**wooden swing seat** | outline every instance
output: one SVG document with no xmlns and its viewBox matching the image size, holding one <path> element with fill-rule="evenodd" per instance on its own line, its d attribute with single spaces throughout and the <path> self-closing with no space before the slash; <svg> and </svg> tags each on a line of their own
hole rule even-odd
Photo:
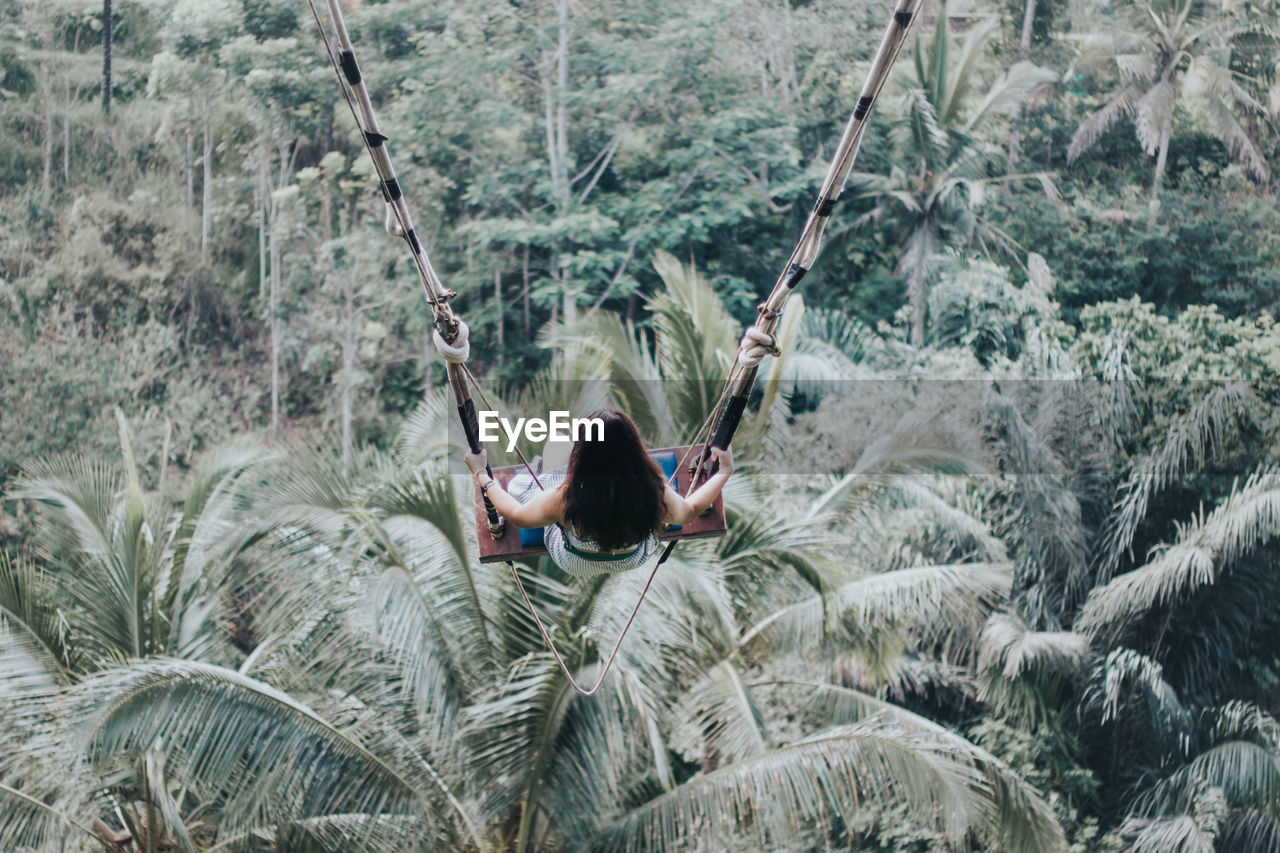
<svg viewBox="0 0 1280 853">
<path fill-rule="evenodd" d="M 502 537 L 495 539 L 488 530 L 486 512 L 478 484 L 475 484 L 473 503 L 481 563 L 512 561 L 547 554 L 542 540 L 543 528 L 521 529 L 507 519 Z M 699 517 L 684 525 L 672 525 L 658 535 L 659 540 L 706 538 L 722 535 L 727 531 L 722 496 L 717 496 L 715 502 Z M 668 478 L 676 471 L 676 477 L 670 485 L 681 494 L 686 494 L 692 477 L 688 464 L 675 471 L 690 446 L 650 450 L 651 455 Z M 521 465 L 492 468 L 493 477 L 505 488 L 514 476 L 525 468 Z M 699 446 L 689 457 L 690 464 L 698 458 Z"/>
</svg>

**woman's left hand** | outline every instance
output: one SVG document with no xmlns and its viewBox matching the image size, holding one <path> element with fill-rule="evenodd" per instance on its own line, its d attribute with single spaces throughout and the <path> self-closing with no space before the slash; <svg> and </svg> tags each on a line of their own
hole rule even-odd
<svg viewBox="0 0 1280 853">
<path fill-rule="evenodd" d="M 464 455 L 464 459 L 467 466 L 473 476 L 478 472 L 487 468 L 487 454 L 483 450 L 479 453 L 468 453 Z"/>
</svg>

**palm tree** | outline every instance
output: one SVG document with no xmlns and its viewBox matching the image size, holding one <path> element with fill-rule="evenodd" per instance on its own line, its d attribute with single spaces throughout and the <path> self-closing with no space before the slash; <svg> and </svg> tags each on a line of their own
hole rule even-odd
<svg viewBox="0 0 1280 853">
<path fill-rule="evenodd" d="M 852 179 L 865 197 L 875 200 L 875 207 L 850 227 L 888 218 L 904 236 L 906 246 L 895 271 L 906 278 L 911 312 L 910 342 L 919 347 L 924 341 L 928 281 L 934 272 L 934 258 L 947 246 L 968 246 L 973 240 L 1008 248 L 1012 241 L 978 213 L 987 186 L 1010 181 L 1039 180 L 1048 192 L 1054 192 L 1045 174 L 1000 175 L 994 167 L 1003 156 L 999 146 L 982 141 L 983 132 L 997 116 L 1017 106 L 1031 91 L 1053 80 L 1054 74 L 1022 60 L 997 77 L 975 105 L 970 98 L 979 84 L 980 62 L 998 23 L 991 19 L 972 27 L 958 53 L 952 55 L 945 2 L 939 6 L 934 37 L 926 49 L 917 51 L 914 64 L 915 76 L 900 98 L 890 133 L 890 171 L 888 175 L 855 174 Z"/>
<path fill-rule="evenodd" d="M 1107 96 L 1105 104 L 1077 128 L 1067 154 L 1070 163 L 1094 145 L 1119 118 L 1133 115 L 1138 138 L 1147 154 L 1156 156 L 1151 190 L 1153 202 L 1159 196 L 1175 119 L 1181 109 L 1195 109 L 1211 131 L 1255 179 L 1265 180 L 1269 172 L 1265 157 L 1252 137 L 1242 114 L 1266 115 L 1266 109 L 1254 91 L 1255 82 L 1231 66 L 1235 39 L 1257 29 L 1257 23 L 1236 21 L 1218 7 L 1203 0 L 1148 0 L 1124 5 L 1115 29 L 1096 40 L 1103 46 L 1100 55 L 1115 63 L 1120 83 Z"/>
<path fill-rule="evenodd" d="M 419 560 L 432 562 L 446 591 L 455 572 L 438 548 L 447 527 L 437 518 L 427 539 L 398 517 L 442 505 L 458 520 L 451 491 L 353 488 L 338 477 L 339 460 L 327 469 L 298 458 L 269 492 L 260 480 L 272 456 L 252 447 L 235 447 L 208 455 L 187 484 L 181 509 L 142 492 L 122 419 L 126 474 L 78 459 L 41 460 L 28 466 L 16 493 L 47 508 L 39 533 L 41 570 L 5 559 L 0 565 L 0 703 L 17 703 L 0 762 L 0 840 L 19 849 L 57 849 L 72 834 L 88 835 L 145 849 L 249 849 L 310 843 L 332 850 L 363 842 L 378 850 L 481 849 L 470 815 L 434 767 L 427 751 L 441 739 L 435 726 L 401 728 L 391 721 L 404 717 L 449 725 L 448 686 L 436 678 L 445 641 L 427 645 L 432 656 L 397 654 L 404 644 L 425 640 L 381 598 L 401 592 L 390 572 L 422 570 Z M 389 524 L 372 526 L 362 503 L 380 501 Z M 352 593 L 349 559 L 363 569 L 367 587 Z M 463 622 L 448 613 L 454 640 Z M 458 671 L 483 664 L 475 655 Z"/>
<path fill-rule="evenodd" d="M 482 752 L 515 785 L 504 801 L 521 806 L 515 850 L 529 849 L 536 837 L 564 837 L 572 847 L 658 849 L 714 832 L 723 844 L 732 822 L 754 815 L 741 843 L 814 834 L 816 844 L 831 830 L 807 816 L 812 797 L 846 816 L 850 797 L 868 783 L 889 797 L 879 804 L 949 800 L 942 780 L 960 768 L 937 762 L 939 749 L 959 758 L 962 772 L 1010 795 L 1012 804 L 994 824 L 969 824 L 972 832 L 1004 838 L 1009 849 L 1055 849 L 1061 832 L 1034 793 L 990 755 L 932 725 L 851 686 L 836 690 L 829 680 L 835 672 L 800 663 L 795 656 L 841 645 L 893 667 L 918 650 L 907 636 L 939 626 L 980 628 L 991 603 L 1007 590 L 1009 574 L 999 565 L 918 566 L 885 574 L 838 559 L 868 528 L 843 529 L 855 505 L 892 486 L 904 471 L 957 460 L 955 451 L 921 442 L 919 433 L 906 425 L 867 448 L 847 473 L 809 496 L 772 475 L 738 478 L 730 487 L 731 534 L 716 544 L 686 543 L 658 577 L 608 684 L 617 692 L 593 704 L 573 695 L 546 655 L 509 676 L 506 695 L 479 710 Z M 589 351 L 588 363 L 604 366 L 620 403 L 660 440 L 677 440 L 707 414 L 736 345 L 737 328 L 707 282 L 666 255 L 655 262 L 668 288 L 652 301 L 655 343 L 610 315 L 596 315 L 546 337 L 563 352 Z M 593 645 L 616 637 L 645 578 L 623 576 L 594 584 L 573 600 L 547 603 L 571 637 L 588 643 L 576 660 L 586 675 L 597 665 Z M 806 736 L 799 740 L 778 735 L 789 727 L 760 696 L 786 693 L 788 708 L 834 691 L 843 699 L 806 715 Z M 852 365 L 814 344 L 799 363 L 775 365 L 774 378 L 803 376 L 807 369 L 835 376 Z M 704 732 L 682 750 L 700 771 L 681 782 L 666 755 L 693 732 Z M 898 779 L 864 777 L 869 765 L 887 766 Z M 837 766 L 854 781 L 847 789 L 828 775 Z M 581 718 L 590 736 L 565 729 Z M 528 768 L 528 776 L 510 777 L 512 765 Z M 639 775 L 630 785 L 619 766 Z M 681 382 L 659 381 L 671 375 L 691 378 Z M 606 744 L 614 759 L 601 764 Z M 669 708 L 681 709 L 673 727 Z"/>
<path fill-rule="evenodd" d="M 855 542 L 871 538 L 880 494 L 899 507 L 914 487 L 902 474 L 953 456 L 910 423 L 871 442 L 845 473 L 797 484 L 746 471 L 731 484 L 731 535 L 682 547 L 657 579 L 603 691 L 589 700 L 574 693 L 547 652 L 503 567 L 474 561 L 470 499 L 445 474 L 443 445 L 403 441 L 401 457 L 366 452 L 345 473 L 338 455 L 294 450 L 279 466 L 209 465 L 225 474 L 196 478 L 182 509 L 164 510 L 131 479 L 91 465 L 59 479 L 53 462 L 33 465 L 21 491 L 53 509 L 42 533 L 47 576 L 28 566 L 6 572 L 5 625 L 29 626 L 31 638 L 0 646 L 0 685 L 23 685 L 21 724 L 5 732 L 0 771 L 4 839 L 39 849 L 94 831 L 183 850 L 296 848 L 393 850 L 682 849 L 704 836 L 756 844 L 849 842 L 866 810 L 905 809 L 919 826 L 955 843 L 970 836 L 1007 850 L 1060 850 L 1062 830 L 1041 797 L 996 757 L 937 724 L 886 701 L 874 691 L 972 645 L 995 603 L 1007 595 L 1011 571 L 993 545 L 986 561 L 906 565 L 848 561 Z M 724 313 L 706 283 L 684 270 L 658 307 L 666 313 L 652 356 L 644 337 L 625 335 L 619 359 L 609 359 L 598 329 L 561 351 L 609 377 L 642 365 L 697 364 L 704 382 L 732 355 L 733 337 L 702 321 Z M 579 679 L 597 671 L 600 649 L 617 635 L 645 579 L 636 573 L 571 584 L 544 561 L 525 570 L 535 603 L 558 627 L 557 637 Z M 145 632 L 91 631 L 80 623 L 117 621 L 59 586 L 55 602 L 72 602 L 70 638 L 94 638 L 74 677 L 58 673 L 58 633 L 36 643 L 51 614 L 28 606 L 44 584 L 72 577 L 70 566 L 84 575 L 139 578 L 124 602 L 142 601 Z M 710 400 L 696 384 L 671 392 L 618 384 L 614 399 L 648 402 L 652 425 L 686 431 Z M 415 436 L 446 404 L 430 399 L 408 432 Z M 172 594 L 169 579 L 190 576 L 212 583 Z M 114 587 L 94 580 L 100 599 Z"/>
</svg>

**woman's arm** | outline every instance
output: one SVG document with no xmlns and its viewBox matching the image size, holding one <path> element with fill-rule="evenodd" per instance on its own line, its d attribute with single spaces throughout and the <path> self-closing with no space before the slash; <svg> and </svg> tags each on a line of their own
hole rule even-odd
<svg viewBox="0 0 1280 853">
<path fill-rule="evenodd" d="M 668 485 L 665 492 L 666 512 L 665 524 L 685 524 L 694 520 L 714 503 L 733 471 L 732 451 L 712 447 L 711 452 L 718 464 L 718 470 L 686 499 Z"/>
<path fill-rule="evenodd" d="M 523 528 L 542 527 L 563 521 L 563 507 L 562 492 L 559 488 L 543 491 L 524 505 L 506 492 L 502 486 L 488 474 L 486 454 L 476 454 L 466 454 L 465 458 L 474 478 L 482 487 L 487 483 L 492 483 L 484 492 L 501 515 L 517 526 Z"/>
</svg>

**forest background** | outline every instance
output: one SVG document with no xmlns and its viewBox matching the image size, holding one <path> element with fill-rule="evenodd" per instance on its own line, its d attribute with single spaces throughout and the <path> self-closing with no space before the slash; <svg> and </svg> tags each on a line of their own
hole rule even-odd
<svg viewBox="0 0 1280 853">
<path fill-rule="evenodd" d="M 1274 171 L 1280 151 L 1280 12 L 1274 2 L 1022 0 L 928 3 L 881 99 L 818 263 L 805 280 L 740 442 L 726 539 L 686 547 L 654 589 L 602 697 L 571 694 L 501 572 L 475 563 L 468 493 L 448 475 L 447 402 L 422 295 L 402 244 L 386 236 L 376 182 L 306 4 L 276 0 L 0 1 L 0 713 L 0 847 L 7 849 L 433 849 L 1280 850 L 1280 682 L 1276 380 L 1280 367 L 1280 222 Z M 364 2 L 346 7 L 358 54 L 425 246 L 471 327 L 471 366 L 513 410 L 623 405 L 654 442 L 679 443 L 704 417 L 756 305 L 785 265 L 892 9 L 878 0 Z M 589 675 L 644 578 L 573 583 L 543 561 L 534 592 Z"/>
</svg>

